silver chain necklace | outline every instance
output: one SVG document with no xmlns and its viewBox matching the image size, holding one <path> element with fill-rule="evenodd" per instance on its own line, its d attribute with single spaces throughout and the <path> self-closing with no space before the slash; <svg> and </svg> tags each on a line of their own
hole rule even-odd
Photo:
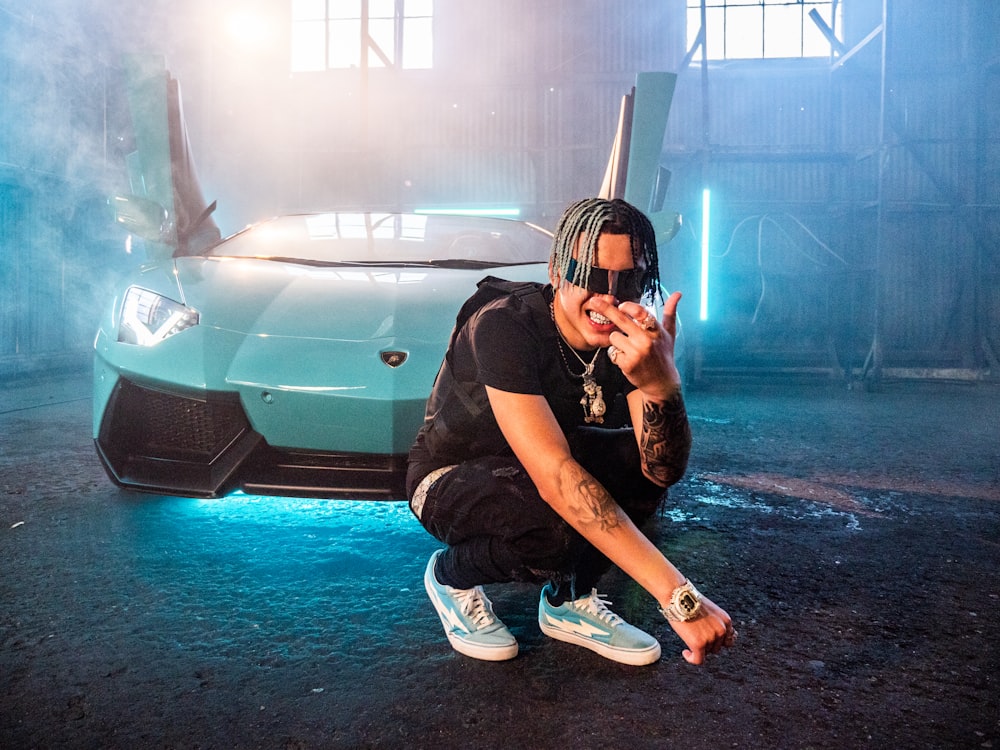
<svg viewBox="0 0 1000 750">
<path fill-rule="evenodd" d="M 569 343 L 563 335 L 555 319 L 554 310 L 554 301 L 550 305 L 550 315 L 560 340 L 559 352 L 568 373 L 572 376 L 582 378 L 584 394 L 580 401 L 584 411 L 584 422 L 602 424 L 606 406 L 603 396 L 602 388 L 596 381 L 593 375 L 596 361 L 603 349 L 598 348 L 588 364 Z M 577 374 L 572 371 L 565 356 L 562 344 L 574 355 L 584 368 L 583 374 Z"/>
</svg>

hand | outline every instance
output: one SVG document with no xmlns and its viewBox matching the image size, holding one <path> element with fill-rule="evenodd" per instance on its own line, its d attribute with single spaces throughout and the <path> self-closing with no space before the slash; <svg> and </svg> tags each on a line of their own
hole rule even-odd
<svg viewBox="0 0 1000 750">
<path fill-rule="evenodd" d="M 729 615 L 708 598 L 702 595 L 701 601 L 703 616 L 689 622 L 667 621 L 688 647 L 681 654 L 688 663 L 698 665 L 702 664 L 706 655 L 719 653 L 723 647 L 731 647 L 735 644 L 737 635 Z"/>
<path fill-rule="evenodd" d="M 680 376 L 674 360 L 674 350 L 676 330 L 676 309 L 682 294 L 675 291 L 665 302 L 662 322 L 657 322 L 647 309 L 635 302 L 623 302 L 617 307 L 604 300 L 595 301 L 596 310 L 614 322 L 617 328 L 609 337 L 612 348 L 608 350 L 612 360 L 635 386 L 649 399 L 663 401 L 671 397 L 680 385 Z"/>
</svg>

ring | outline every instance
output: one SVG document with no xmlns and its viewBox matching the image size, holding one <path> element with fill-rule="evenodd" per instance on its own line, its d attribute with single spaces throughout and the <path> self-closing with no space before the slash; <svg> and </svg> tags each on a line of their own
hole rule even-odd
<svg viewBox="0 0 1000 750">
<path fill-rule="evenodd" d="M 651 315 L 647 315 L 640 325 L 644 330 L 651 331 L 656 330 L 657 324 L 655 317 Z"/>
<path fill-rule="evenodd" d="M 607 353 L 609 358 L 612 363 L 616 363 L 616 359 L 620 352 L 621 351 L 613 345 L 608 347 Z"/>
</svg>

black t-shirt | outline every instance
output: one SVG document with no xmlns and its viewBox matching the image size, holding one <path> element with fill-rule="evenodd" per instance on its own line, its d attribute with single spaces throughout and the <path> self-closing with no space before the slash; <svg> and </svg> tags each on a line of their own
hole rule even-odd
<svg viewBox="0 0 1000 750">
<path fill-rule="evenodd" d="M 582 377 L 584 366 L 560 339 L 551 315 L 552 287 L 537 285 L 537 292 L 505 295 L 488 303 L 470 317 L 454 336 L 428 402 L 425 421 L 409 454 L 411 483 L 436 468 L 488 455 L 509 455 L 511 451 L 496 422 L 485 392 L 486 385 L 503 391 L 544 396 L 565 435 L 585 424 Z M 608 408 L 601 427 L 616 428 L 630 424 L 625 395 L 635 388 L 610 361 L 604 348 L 596 356 L 594 376 Z M 578 353 L 588 364 L 594 355 L 594 350 Z"/>
</svg>

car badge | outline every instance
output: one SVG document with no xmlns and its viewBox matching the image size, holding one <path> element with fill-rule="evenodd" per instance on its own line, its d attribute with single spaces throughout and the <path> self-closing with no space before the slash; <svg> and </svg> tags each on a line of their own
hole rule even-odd
<svg viewBox="0 0 1000 750">
<path fill-rule="evenodd" d="M 404 352 L 398 351 L 384 351 L 380 353 L 381 360 L 390 367 L 395 368 L 403 364 L 406 360 L 408 355 Z"/>
</svg>

